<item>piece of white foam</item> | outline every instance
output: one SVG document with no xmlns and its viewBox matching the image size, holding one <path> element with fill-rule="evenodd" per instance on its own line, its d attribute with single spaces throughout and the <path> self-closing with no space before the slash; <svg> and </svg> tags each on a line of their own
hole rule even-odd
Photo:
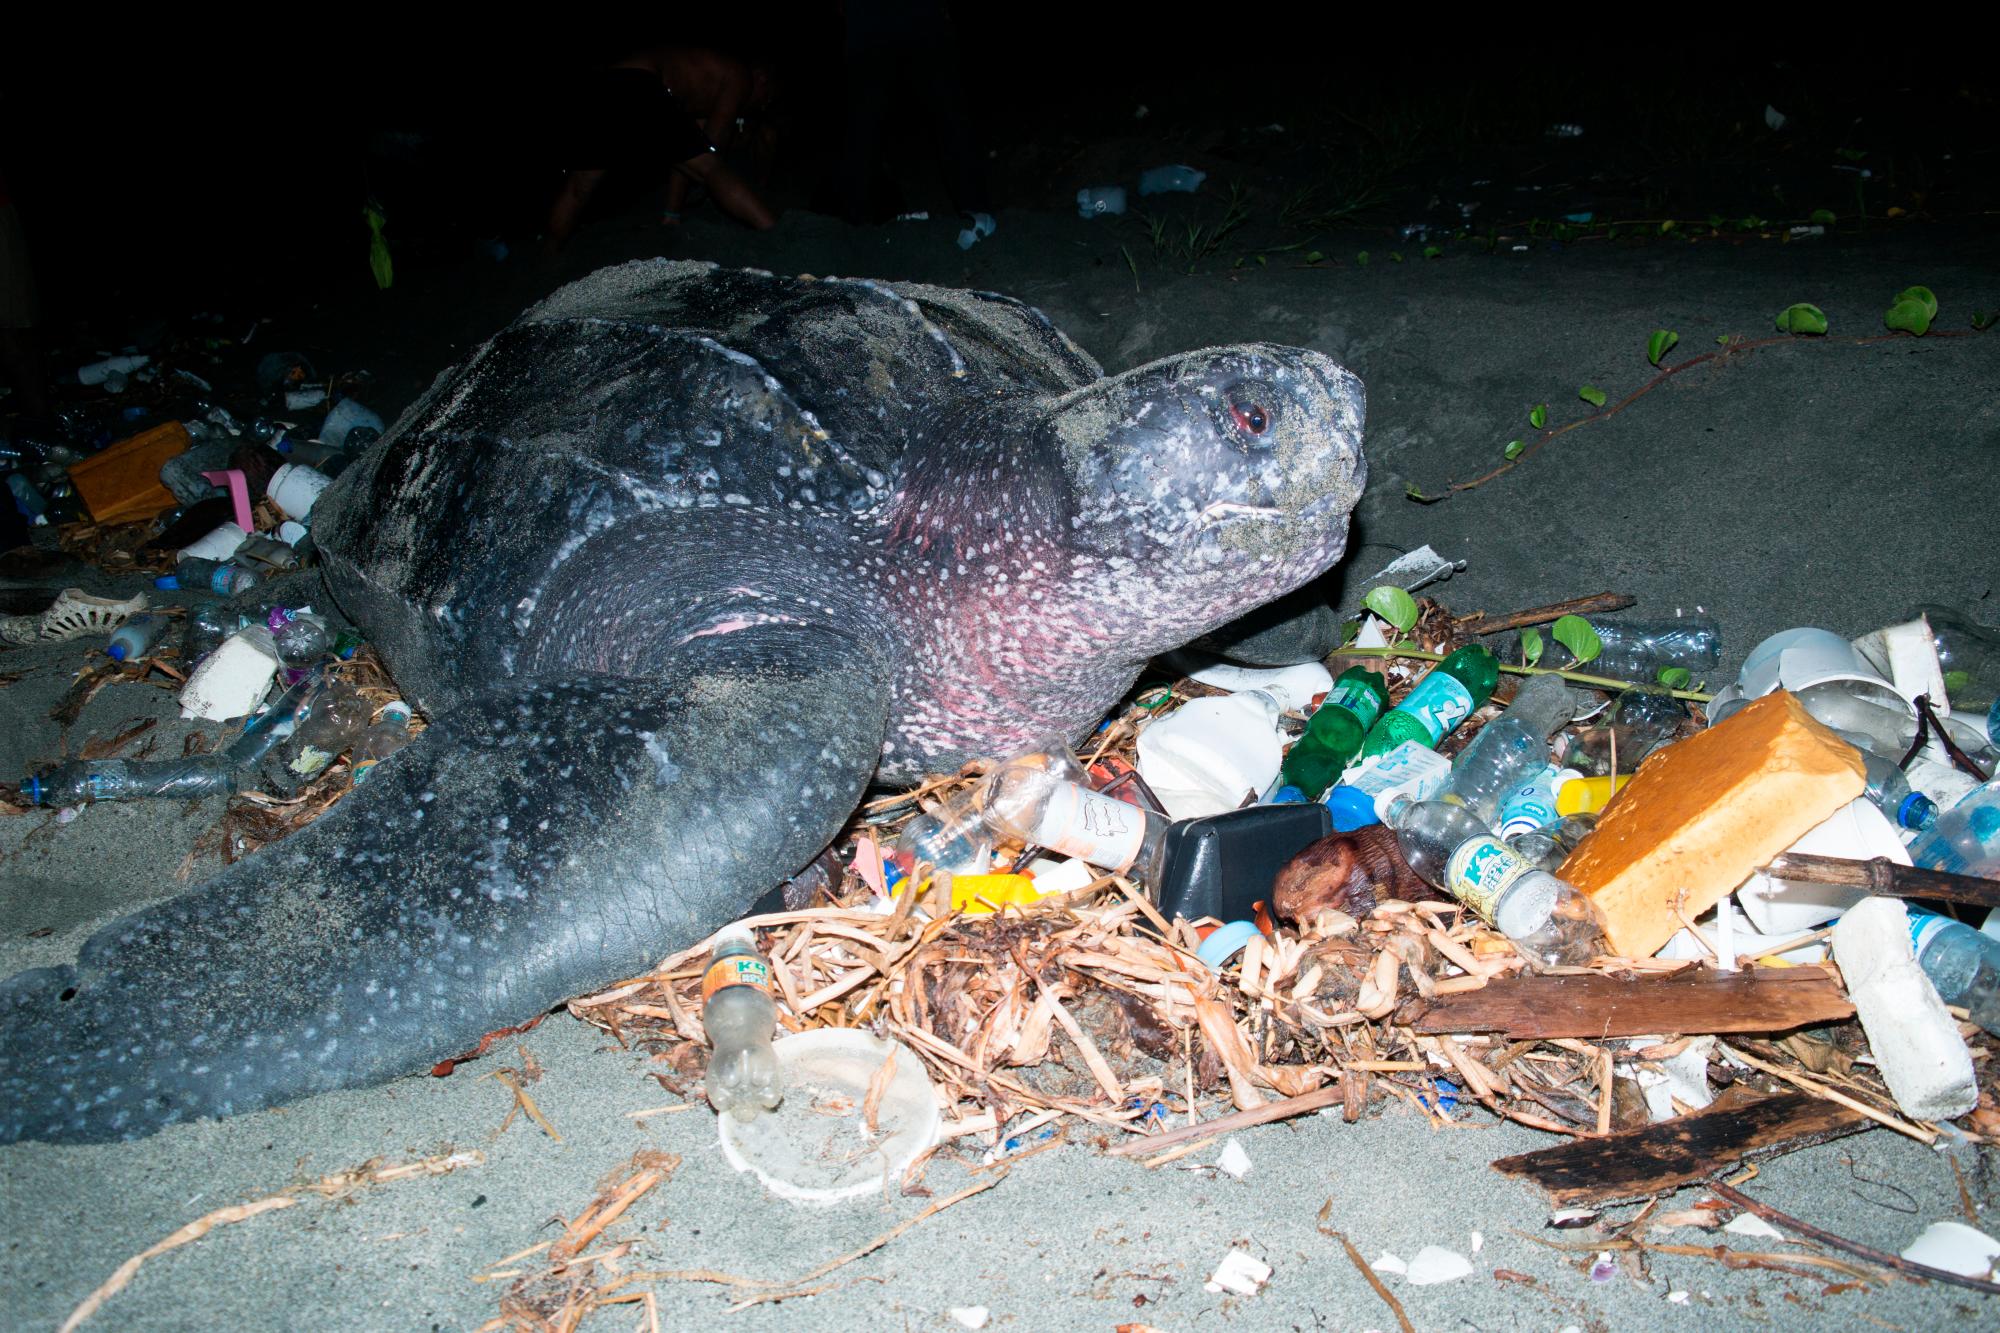
<svg viewBox="0 0 2000 1333">
<path fill-rule="evenodd" d="M 1880 1072 L 1903 1113 L 1921 1120 L 1949 1120 L 1974 1109 L 1978 1092 L 1969 1051 L 1934 987 L 1916 963 L 1906 908 L 1899 899 L 1870 898 L 1847 911 L 1835 925 L 1832 938 L 1835 955 Z"/>
</svg>

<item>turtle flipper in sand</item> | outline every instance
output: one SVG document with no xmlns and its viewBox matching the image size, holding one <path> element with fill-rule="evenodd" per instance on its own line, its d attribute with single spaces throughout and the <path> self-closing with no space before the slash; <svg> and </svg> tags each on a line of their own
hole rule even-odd
<svg viewBox="0 0 2000 1333">
<path fill-rule="evenodd" d="M 1130 686 L 1145 662 L 1316 576 L 1339 558 L 1362 481 L 1360 382 L 1319 353 L 1262 344 L 1189 353 L 1109 378 L 1035 312 L 1001 297 L 898 284 L 786 278 L 672 262 L 608 269 L 556 293 L 448 373 L 325 497 L 315 521 L 332 595 L 369 633 L 430 728 L 324 818 L 182 896 L 104 927 L 70 967 L 0 981 L 0 1138 L 110 1139 L 411 1073 L 699 939 L 812 860 L 850 815 L 864 788 L 1017 748 L 1052 730 L 1080 737 Z"/>
</svg>

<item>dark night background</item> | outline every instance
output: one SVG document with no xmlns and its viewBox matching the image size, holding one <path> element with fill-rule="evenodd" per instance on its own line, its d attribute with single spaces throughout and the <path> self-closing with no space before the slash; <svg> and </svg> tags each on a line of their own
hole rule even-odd
<svg viewBox="0 0 2000 1333">
<path fill-rule="evenodd" d="M 1475 180 L 1560 182 L 1600 216 L 1802 218 L 1816 208 L 1854 211 L 1858 164 L 1871 170 L 1865 208 L 1960 224 L 1994 216 L 2000 145 L 1994 72 L 1972 45 L 1818 50 L 1724 40 L 1661 43 L 1603 20 L 1533 10 L 1461 19 L 1415 13 L 1393 26 L 1352 25 L 1333 10 L 1251 14 L 1130 7 L 958 5 L 964 91 L 987 145 L 997 206 L 1065 209 L 1077 186 L 1159 161 L 1195 160 L 1275 211 L 1296 192 L 1319 185 L 1322 199 L 1361 203 L 1342 223 L 1388 235 Z M 322 19 L 109 22 L 12 43 L 0 106 L 0 168 L 28 228 L 51 336 L 86 319 L 100 342 L 120 338 L 119 321 L 205 309 L 270 315 L 285 303 L 369 295 L 362 204 L 372 196 L 384 204 L 400 277 L 467 261 L 477 240 L 498 236 L 527 256 L 561 171 L 545 134 L 560 76 L 652 40 L 696 40 L 773 61 L 783 73 L 780 150 L 766 189 L 785 208 L 825 206 L 837 161 L 842 91 L 839 17 L 833 6 L 743 9 L 721 20 L 669 6 L 649 22 L 592 18 L 589 32 L 565 28 L 563 11 L 410 22 L 392 7 L 342 11 Z M 923 108 L 911 107 L 902 182 L 905 208 L 944 206 L 924 168 Z M 599 214 L 639 204 L 658 183 L 626 180 L 600 200 Z M 1586 126 L 1584 139 L 1554 143 L 1543 132 L 1557 120 Z M 1476 228 L 1503 221 L 1504 198 L 1473 219 Z M 1782 133 L 1764 126 L 1767 104 L 1790 118 Z"/>
</svg>

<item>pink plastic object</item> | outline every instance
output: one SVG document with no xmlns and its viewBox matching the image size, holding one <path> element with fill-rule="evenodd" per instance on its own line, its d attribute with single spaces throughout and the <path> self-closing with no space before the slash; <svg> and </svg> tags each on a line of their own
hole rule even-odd
<svg viewBox="0 0 2000 1333">
<path fill-rule="evenodd" d="M 202 476 L 212 484 L 226 484 L 234 509 L 234 521 L 247 532 L 256 532 L 251 505 L 248 497 L 246 476 L 240 468 L 202 472 Z"/>
</svg>

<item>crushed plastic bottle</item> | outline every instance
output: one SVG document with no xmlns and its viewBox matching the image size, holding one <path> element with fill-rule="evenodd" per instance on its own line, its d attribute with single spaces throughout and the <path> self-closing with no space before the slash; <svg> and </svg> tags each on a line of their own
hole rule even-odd
<svg viewBox="0 0 2000 1333">
<path fill-rule="evenodd" d="M 1185 164 L 1169 164 L 1148 169 L 1141 174 L 1139 181 L 1139 192 L 1143 196 L 1174 192 L 1193 193 L 1198 191 L 1208 174 Z"/>
<path fill-rule="evenodd" d="M 367 729 L 354 746 L 351 757 L 352 782 L 357 786 L 365 781 L 379 762 L 409 744 L 413 737 L 409 727 L 412 711 L 402 700 L 394 700 L 383 707 L 379 719 Z"/>
<path fill-rule="evenodd" d="M 1959 612 L 1943 606 L 1925 605 L 1916 609 L 1929 623 L 1949 701 L 1954 708 L 1977 714 L 1991 707 L 2000 707 L 2000 629 L 1981 625 Z"/>
<path fill-rule="evenodd" d="M 240 565 L 197 557 L 187 557 L 178 562 L 175 574 L 160 577 L 155 580 L 155 586 L 164 590 L 184 589 L 209 591 L 223 597 L 233 597 L 257 585 L 261 580 L 257 573 Z"/>
<path fill-rule="evenodd" d="M 1164 816 L 1098 792 L 1068 776 L 1061 765 L 1009 763 L 993 773 L 984 818 L 995 830 L 1025 843 L 1065 854 L 1112 872 L 1129 873 L 1149 889 L 1158 889 L 1162 847 L 1171 822 Z"/>
<path fill-rule="evenodd" d="M 749 929 L 735 924 L 717 935 L 712 960 L 702 978 L 703 1023 L 712 1051 L 704 1083 L 709 1102 L 719 1112 L 746 1123 L 760 1112 L 776 1108 L 784 1098 L 781 1074 L 773 1043 L 776 1020 L 769 965 L 759 952 Z"/>
<path fill-rule="evenodd" d="M 1594 724 L 1577 732 L 1564 755 L 1564 763 L 1586 776 L 1602 776 L 1615 770 L 1622 774 L 1632 773 L 1647 756 L 1674 739 L 1689 716 L 1686 707 L 1667 690 L 1655 687 L 1639 687 L 1622 692 Z"/>
<path fill-rule="evenodd" d="M 1908 846 L 1913 865 L 1945 872 L 1986 877 L 2000 876 L 2000 776 L 1972 792 L 1937 818 L 1933 826 Z"/>
<path fill-rule="evenodd" d="M 1421 878 L 1450 894 L 1510 940 L 1531 967 L 1581 966 L 1608 951 L 1602 921 L 1592 901 L 1572 886 L 1514 852 L 1464 806 L 1441 801 L 1419 803 L 1403 799 L 1391 807 L 1387 822 L 1395 832 L 1407 863 Z"/>
<path fill-rule="evenodd" d="M 1599 654 L 1587 663 L 1577 664 L 1564 645 L 1554 644 L 1539 665 L 1584 671 L 1597 676 L 1646 684 L 1656 682 L 1660 669 L 1680 667 L 1695 675 L 1715 669 L 1720 660 L 1720 628 L 1716 619 L 1699 606 L 1660 619 L 1593 618 L 1589 622 L 1602 644 Z"/>
<path fill-rule="evenodd" d="M 1943 1002 L 1967 1008 L 1969 1019 L 1987 1031 L 2000 1036 L 2000 941 L 1956 920 L 1911 907 L 1909 911 L 1909 926 L 1917 963 L 1936 988 Z"/>
<path fill-rule="evenodd" d="M 292 773 L 304 779 L 320 773 L 359 739 L 367 728 L 374 711 L 373 703 L 359 694 L 351 684 L 343 681 L 329 686 L 313 703 L 296 730 L 296 740 L 288 766 Z"/>
<path fill-rule="evenodd" d="M 1077 194 L 1079 216 L 1085 219 L 1108 215 L 1124 215 L 1127 207 L 1127 193 L 1123 186 L 1101 186 L 1081 188 Z"/>
</svg>

